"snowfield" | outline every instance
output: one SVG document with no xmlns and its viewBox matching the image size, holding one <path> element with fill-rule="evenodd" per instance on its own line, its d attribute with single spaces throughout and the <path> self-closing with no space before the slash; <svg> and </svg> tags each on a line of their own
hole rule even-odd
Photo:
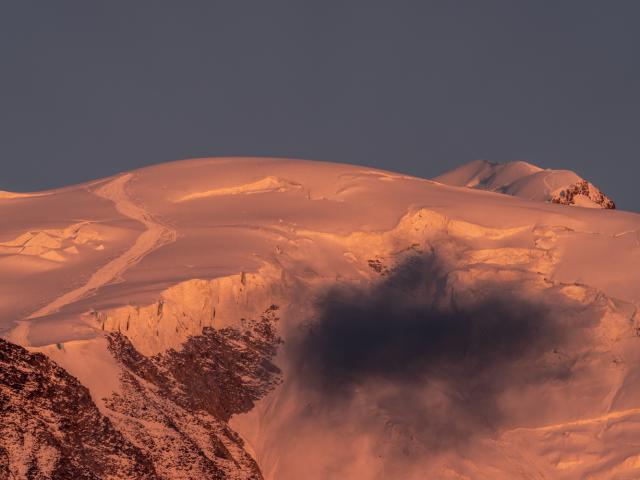
<svg viewBox="0 0 640 480">
<path fill-rule="evenodd" d="M 86 473 L 86 478 L 423 479 L 511 479 L 640 478 L 640 220 L 639 214 L 610 209 L 612 201 L 573 172 L 544 170 L 524 162 L 501 165 L 475 161 L 431 181 L 364 167 L 288 159 L 214 158 L 166 163 L 63 189 L 27 194 L 0 192 L 0 335 L 9 342 L 0 342 L 0 478 L 27 478 L 27 471 L 46 479 Z M 81 417 L 66 422 L 78 400 Z"/>
</svg>

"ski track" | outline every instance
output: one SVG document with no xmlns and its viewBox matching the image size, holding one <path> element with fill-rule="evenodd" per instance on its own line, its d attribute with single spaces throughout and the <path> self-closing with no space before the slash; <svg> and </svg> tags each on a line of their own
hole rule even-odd
<svg viewBox="0 0 640 480">
<path fill-rule="evenodd" d="M 80 287 L 66 293 L 29 315 L 26 320 L 20 321 L 8 337 L 13 342 L 24 346 L 28 345 L 29 320 L 49 315 L 57 312 L 65 306 L 83 298 L 93 293 L 101 287 L 120 279 L 125 271 L 137 263 L 148 254 L 160 247 L 175 240 L 176 236 L 176 231 L 167 225 L 155 220 L 151 214 L 142 206 L 134 202 L 127 193 L 126 188 L 130 181 L 134 178 L 134 174 L 126 174 L 118 177 L 98 188 L 93 193 L 114 203 L 117 210 L 123 215 L 142 223 L 146 229 L 136 240 L 132 246 L 121 255 L 104 265 L 94 272 L 86 283 Z"/>
</svg>

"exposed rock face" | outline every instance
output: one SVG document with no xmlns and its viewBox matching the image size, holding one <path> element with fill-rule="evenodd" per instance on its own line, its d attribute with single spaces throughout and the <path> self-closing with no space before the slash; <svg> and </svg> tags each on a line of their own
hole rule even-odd
<svg viewBox="0 0 640 480">
<path fill-rule="evenodd" d="M 42 354 L 32 353 L 21 347 L 0 339 L 0 459 L 0 478 L 67 479 L 133 478 L 140 479 L 158 479 L 153 464 L 141 450 L 128 441 L 98 409 L 92 400 L 88 390 L 73 377 Z"/>
<path fill-rule="evenodd" d="M 124 335 L 115 332 L 108 335 L 109 349 L 121 368 L 121 387 L 119 392 L 104 400 L 105 409 L 100 411 L 83 385 L 44 355 L 30 351 L 0 339 L 0 415 L 3 420 L 0 430 L 0 478 L 87 479 L 125 478 L 146 479 L 262 479 L 257 464 L 245 450 L 243 440 L 226 424 L 231 415 L 247 411 L 280 381 L 280 371 L 270 362 L 280 341 L 275 329 L 278 306 L 272 305 L 256 320 L 244 320 L 244 330 L 205 328 L 201 336 L 190 337 L 181 350 L 171 350 L 148 358 L 138 352 Z"/>
<path fill-rule="evenodd" d="M 602 192 L 594 186 L 585 180 L 584 180 L 571 185 L 551 198 L 551 202 L 554 203 L 566 205 L 573 205 L 577 204 L 577 198 L 582 197 L 587 199 L 595 203 L 605 209 L 615 209 L 616 207 L 614 202 Z"/>
</svg>

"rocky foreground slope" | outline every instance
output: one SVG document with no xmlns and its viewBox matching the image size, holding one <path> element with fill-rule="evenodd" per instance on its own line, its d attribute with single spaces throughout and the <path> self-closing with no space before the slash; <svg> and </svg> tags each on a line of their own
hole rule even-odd
<svg viewBox="0 0 640 480">
<path fill-rule="evenodd" d="M 0 426 L 0 477 L 5 479 L 16 478 L 53 478 L 57 479 L 132 478 L 150 479 L 156 477 L 153 465 L 140 449 L 129 442 L 97 408 L 88 391 L 80 382 L 42 354 L 30 352 L 19 346 L 0 339 L 0 415 L 2 419 Z"/>
<path fill-rule="evenodd" d="M 120 381 L 118 390 L 102 400 L 102 409 L 97 407 L 86 387 L 42 353 L 33 353 L 15 344 L 0 339 L 0 472 L 4 478 L 100 479 L 105 478 L 129 478 L 152 479 L 167 478 L 262 479 L 258 466 L 244 449 L 244 441 L 226 425 L 231 415 L 249 411 L 255 402 L 277 385 L 281 373 L 271 362 L 279 342 L 275 329 L 277 306 L 273 305 L 243 331 L 228 328 L 220 330 L 205 328 L 199 336 L 190 338 L 180 351 L 171 350 L 149 357 L 140 354 L 125 335 L 115 332 L 106 336 L 108 349 L 119 369 Z"/>
<path fill-rule="evenodd" d="M 5 340 L 0 343 L 0 478 L 320 479 L 445 478 L 637 478 L 640 473 L 640 320 L 636 315 L 640 294 L 639 215 L 604 209 L 571 208 L 353 166 L 287 159 L 196 159 L 152 167 L 54 191 L 0 198 L 0 330 Z"/>
</svg>

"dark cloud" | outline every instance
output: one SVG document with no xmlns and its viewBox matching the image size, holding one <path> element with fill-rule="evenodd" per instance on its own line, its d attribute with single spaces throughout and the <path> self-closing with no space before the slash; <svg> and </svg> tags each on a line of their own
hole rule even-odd
<svg viewBox="0 0 640 480">
<path fill-rule="evenodd" d="M 527 298 L 517 285 L 486 283 L 473 286 L 473 297 L 466 295 L 466 301 L 455 301 L 457 293 L 447 288 L 446 269 L 435 255 L 412 258 L 379 283 L 369 288 L 333 288 L 318 300 L 316 318 L 289 346 L 289 352 L 295 356 L 295 379 L 315 405 L 314 415 L 337 409 L 344 409 L 366 396 L 388 424 L 399 428 L 424 445 L 445 447 L 457 444 L 479 431 L 490 431 L 506 421 L 500 407 L 500 397 L 511 388 L 521 388 L 549 381 L 567 381 L 571 376 L 571 362 L 559 353 L 567 345 L 569 323 L 572 327 L 572 336 L 578 336 L 581 312 L 565 299 L 548 294 L 546 298 Z"/>
</svg>

